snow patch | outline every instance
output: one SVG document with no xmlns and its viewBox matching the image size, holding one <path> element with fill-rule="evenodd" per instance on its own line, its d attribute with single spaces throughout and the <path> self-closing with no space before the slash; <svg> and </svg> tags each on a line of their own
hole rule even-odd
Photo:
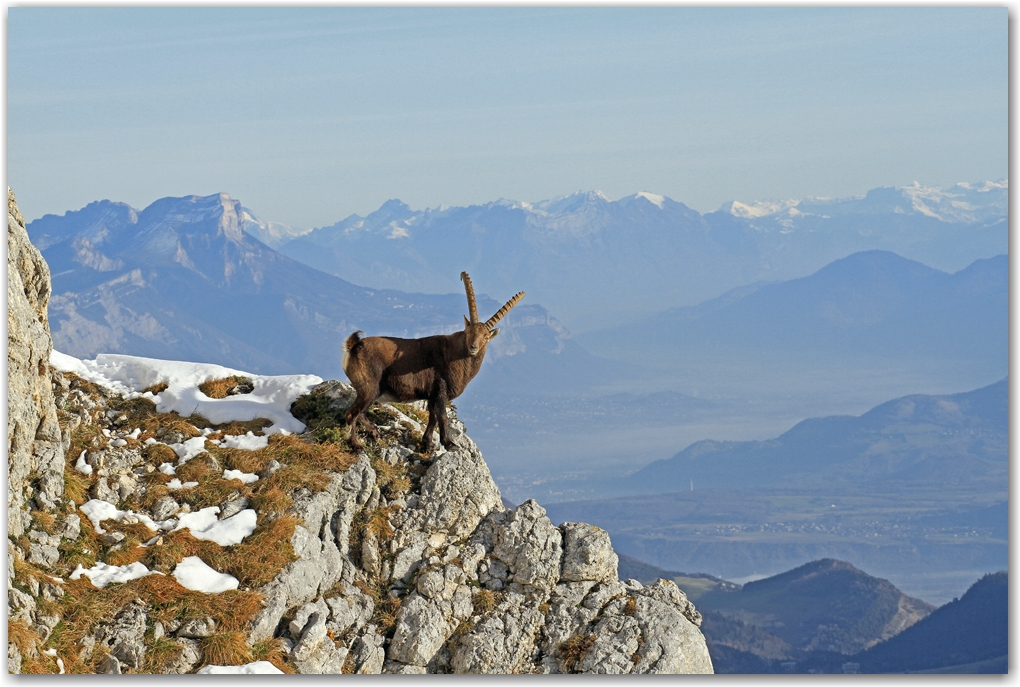
<svg viewBox="0 0 1020 687">
<path fill-rule="evenodd" d="M 258 450 L 268 447 L 268 437 L 264 436 L 256 436 L 250 431 L 243 435 L 226 435 L 219 441 L 219 445 L 225 448 L 229 448 L 251 450 Z"/>
<path fill-rule="evenodd" d="M 654 194 L 646 192 L 639 192 L 635 195 L 638 197 L 644 198 L 661 209 L 663 208 L 665 197 L 661 195 Z"/>
<path fill-rule="evenodd" d="M 182 465 L 191 459 L 206 451 L 205 446 L 205 436 L 199 436 L 188 439 L 182 443 L 176 443 L 168 445 L 175 451 L 179 459 L 178 466 Z"/>
<path fill-rule="evenodd" d="M 223 479 L 227 480 L 236 479 L 241 481 L 246 484 L 249 484 L 259 480 L 259 478 L 257 474 L 243 472 L 239 470 L 232 470 L 228 469 L 223 471 Z"/>
<path fill-rule="evenodd" d="M 252 663 L 239 666 L 226 666 L 208 665 L 197 671 L 197 674 L 283 674 L 283 672 L 267 661 L 257 661 Z"/>
<path fill-rule="evenodd" d="M 247 509 L 222 520 L 218 520 L 217 516 L 220 511 L 219 507 L 213 506 L 205 508 L 193 513 L 181 515 L 175 530 L 188 528 L 193 536 L 198 539 L 212 541 L 222 546 L 228 546 L 240 543 L 243 539 L 251 534 L 256 529 L 257 515 L 254 509 Z"/>
<path fill-rule="evenodd" d="M 305 426 L 290 414 L 289 409 L 294 400 L 322 381 L 320 377 L 313 375 L 288 375 L 274 376 L 258 375 L 213 364 L 162 360 L 118 354 L 100 354 L 93 360 L 81 360 L 54 350 L 51 354 L 50 363 L 60 371 L 71 372 L 129 398 L 143 397 L 152 400 L 160 413 L 177 412 L 184 417 L 196 412 L 214 424 L 268 418 L 273 424 L 264 431 L 267 435 L 283 431 L 301 433 Z M 200 383 L 233 375 L 248 377 L 253 385 L 253 392 L 220 399 L 210 399 L 197 388 Z M 161 383 L 169 386 L 158 394 L 141 390 Z"/>
<path fill-rule="evenodd" d="M 131 563 L 125 566 L 115 566 L 100 562 L 91 568 L 85 569 L 80 563 L 70 576 L 70 580 L 78 580 L 83 575 L 87 576 L 95 587 L 102 588 L 112 583 L 121 583 L 136 579 L 152 574 L 163 574 L 156 571 L 150 571 L 144 564 L 137 562 Z"/>
<path fill-rule="evenodd" d="M 174 578 L 184 587 L 190 590 L 206 593 L 219 593 L 224 591 L 238 589 L 239 581 L 233 576 L 218 572 L 205 563 L 202 559 L 196 556 L 189 556 L 182 559 L 173 572 Z"/>
<path fill-rule="evenodd" d="M 93 471 L 93 467 L 85 461 L 87 450 L 83 450 L 80 455 L 75 464 L 75 469 L 80 472 L 86 475 L 91 475 Z"/>
<path fill-rule="evenodd" d="M 130 511 L 121 511 L 114 505 L 106 501 L 98 499 L 93 499 L 78 507 L 92 523 L 97 534 L 105 534 L 106 530 L 100 527 L 101 521 L 110 519 L 129 524 L 140 522 L 144 524 L 151 530 L 156 532 L 169 529 L 178 522 L 172 519 L 160 522 L 154 520 L 148 516 Z"/>
</svg>

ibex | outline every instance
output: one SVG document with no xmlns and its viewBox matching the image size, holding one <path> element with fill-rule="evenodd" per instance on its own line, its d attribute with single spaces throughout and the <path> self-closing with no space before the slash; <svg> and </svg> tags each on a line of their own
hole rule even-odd
<svg viewBox="0 0 1020 687">
<path fill-rule="evenodd" d="M 438 335 L 417 339 L 406 339 L 391 337 L 361 337 L 360 329 L 349 336 L 343 346 L 342 366 L 357 393 L 356 399 L 346 414 L 352 449 L 363 448 L 356 432 L 357 422 L 362 422 L 371 436 L 378 436 L 375 428 L 362 413 L 374 402 L 405 402 L 427 399 L 429 416 L 420 450 L 426 454 L 430 449 L 432 433 L 438 424 L 440 442 L 448 450 L 454 447 L 454 442 L 448 437 L 446 404 L 459 396 L 480 370 L 488 342 L 500 332 L 494 326 L 525 296 L 524 292 L 517 293 L 486 322 L 479 322 L 473 286 L 467 272 L 460 274 L 465 286 L 471 320 L 465 317 L 465 329 L 449 335 Z"/>
</svg>

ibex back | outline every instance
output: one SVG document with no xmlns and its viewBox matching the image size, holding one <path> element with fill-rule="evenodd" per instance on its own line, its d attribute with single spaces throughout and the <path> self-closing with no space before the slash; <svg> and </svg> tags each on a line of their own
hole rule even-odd
<svg viewBox="0 0 1020 687">
<path fill-rule="evenodd" d="M 438 426 L 440 443 L 449 450 L 455 445 L 448 435 L 446 405 L 461 394 L 480 369 L 489 340 L 498 335 L 499 329 L 494 327 L 524 296 L 524 292 L 519 292 L 486 322 L 479 322 L 473 287 L 468 273 L 462 271 L 471 319 L 465 318 L 465 329 L 450 335 L 439 335 L 415 339 L 388 337 L 360 337 L 360 331 L 350 335 L 344 343 L 342 366 L 357 393 L 357 398 L 346 414 L 350 435 L 350 445 L 356 449 L 363 447 L 355 431 L 360 420 L 370 435 L 377 436 L 375 428 L 362 414 L 374 402 L 405 402 L 427 399 L 429 418 L 420 449 L 425 453 L 430 449 L 432 432 Z"/>
</svg>

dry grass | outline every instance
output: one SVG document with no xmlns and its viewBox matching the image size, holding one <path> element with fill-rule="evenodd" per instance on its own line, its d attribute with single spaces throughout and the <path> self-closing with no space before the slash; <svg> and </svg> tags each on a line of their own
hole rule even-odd
<svg viewBox="0 0 1020 687">
<path fill-rule="evenodd" d="M 239 544 L 231 547 L 230 551 L 221 558 L 222 570 L 234 575 L 242 585 L 257 587 L 269 582 L 288 564 L 297 559 L 290 542 L 295 526 L 301 522 L 297 517 L 290 515 L 283 515 L 260 525 L 252 534 Z"/>
<path fill-rule="evenodd" d="M 238 386 L 250 381 L 248 378 L 236 375 L 223 378 L 206 381 L 198 385 L 200 391 L 210 398 L 217 399 L 222 399 L 227 397 L 230 390 Z M 251 393 L 248 391 L 240 391 L 237 393 Z"/>
<path fill-rule="evenodd" d="M 264 418 L 257 418 L 249 421 L 239 421 L 237 420 L 210 426 L 221 435 L 243 435 L 250 431 L 254 434 L 261 435 L 263 430 L 272 424 L 272 421 Z"/>
<path fill-rule="evenodd" d="M 176 475 L 182 482 L 195 481 L 200 481 L 212 475 L 216 474 L 210 461 L 206 458 L 202 456 L 193 458 L 183 465 L 176 468 Z"/>
<path fill-rule="evenodd" d="M 56 533 L 58 526 L 57 522 L 53 515 L 47 512 L 38 510 L 32 510 L 31 514 L 33 529 L 40 529 L 51 535 Z"/>
<path fill-rule="evenodd" d="M 637 609 L 636 600 L 634 596 L 628 596 L 623 611 L 627 615 L 634 615 Z"/>
<path fill-rule="evenodd" d="M 356 664 L 356 660 L 354 657 L 354 652 L 348 652 L 341 670 L 341 674 L 354 674 L 357 668 Z"/>
<path fill-rule="evenodd" d="M 563 659 L 564 668 L 566 672 L 572 672 L 578 662 L 582 660 L 588 651 L 595 644 L 595 636 L 592 634 L 585 634 L 581 635 L 575 635 L 559 645 L 558 649 Z"/>
<path fill-rule="evenodd" d="M 193 420 L 200 422 L 205 420 L 196 416 L 184 418 L 175 412 L 154 414 L 143 417 L 138 425 L 144 432 L 155 434 L 174 432 L 182 434 L 187 438 L 192 438 L 200 435 L 200 431 Z"/>
<path fill-rule="evenodd" d="M 377 625 L 382 636 L 391 636 L 395 629 L 397 616 L 401 603 L 400 599 L 391 597 L 385 583 L 370 584 L 361 580 L 356 580 L 353 584 L 364 593 L 371 597 L 374 603 L 374 609 L 371 622 Z"/>
<path fill-rule="evenodd" d="M 216 567 L 213 561 L 222 555 L 223 548 L 214 542 L 196 539 L 186 528 L 162 535 L 162 544 L 155 544 L 146 548 L 147 553 L 143 561 L 149 569 L 169 574 L 176 565 L 184 558 L 190 556 L 198 556 L 211 566 Z"/>
<path fill-rule="evenodd" d="M 393 506 L 388 506 L 384 508 L 378 508 L 371 513 L 364 521 L 364 531 L 375 535 L 377 539 L 381 542 L 389 541 L 394 535 L 394 531 L 390 523 L 389 519 L 394 510 Z"/>
<path fill-rule="evenodd" d="M 171 662 L 175 660 L 181 650 L 181 646 L 167 636 L 159 639 L 149 639 L 143 665 L 143 672 L 150 674 L 161 674 L 166 671 Z"/>
<path fill-rule="evenodd" d="M 91 486 L 91 481 L 72 467 L 65 467 L 64 476 L 64 496 L 70 499 L 77 505 L 81 505 L 88 500 L 88 492 Z"/>
<path fill-rule="evenodd" d="M 269 639 L 254 643 L 251 649 L 251 660 L 254 661 L 266 660 L 285 673 L 290 674 L 297 674 L 296 670 L 291 664 L 287 662 L 287 653 L 280 643 L 278 639 Z"/>
<path fill-rule="evenodd" d="M 8 620 L 8 642 L 16 645 L 23 656 L 27 655 L 42 643 L 41 637 L 32 629 L 25 620 L 20 619 L 16 620 Z"/>
<path fill-rule="evenodd" d="M 143 389 L 142 394 L 147 392 L 156 395 L 160 394 L 168 388 L 168 383 L 164 382 L 159 382 Z"/>
<path fill-rule="evenodd" d="M 495 593 L 491 590 L 483 589 L 477 592 L 472 600 L 475 614 L 484 615 L 492 610 L 496 607 L 497 601 Z"/>
<path fill-rule="evenodd" d="M 142 453 L 145 459 L 156 466 L 165 462 L 175 463 L 178 457 L 174 450 L 167 445 L 162 443 L 156 443 L 148 446 L 143 449 Z"/>
<path fill-rule="evenodd" d="M 221 665 L 226 666 L 241 665 L 251 662 L 252 658 L 251 648 L 247 644 L 244 632 L 219 632 L 202 640 L 202 665 Z"/>
<path fill-rule="evenodd" d="M 60 552 L 60 563 L 66 566 L 67 570 L 71 571 L 79 564 L 86 568 L 92 567 L 100 557 L 103 547 L 97 536 L 90 520 L 82 516 L 80 524 L 80 537 L 75 540 L 63 539 L 58 548 Z"/>
</svg>

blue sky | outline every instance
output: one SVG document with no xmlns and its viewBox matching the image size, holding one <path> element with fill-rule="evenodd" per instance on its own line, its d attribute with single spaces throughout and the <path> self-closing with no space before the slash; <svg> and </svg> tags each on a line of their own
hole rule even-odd
<svg viewBox="0 0 1020 687">
<path fill-rule="evenodd" d="M 487 202 L 501 197 L 530 201 L 597 188 L 613 199 L 641 190 L 664 194 L 705 213 L 730 200 L 853 195 L 879 185 L 945 184 L 1007 177 L 1008 101 L 1007 8 L 303 8 L 9 8 L 8 18 L 8 180 L 27 219 L 79 208 L 104 197 L 142 207 L 162 196 L 228 192 L 264 218 L 304 228 L 330 224 L 351 213 L 366 214 L 394 196 L 416 208 Z"/>
</svg>

